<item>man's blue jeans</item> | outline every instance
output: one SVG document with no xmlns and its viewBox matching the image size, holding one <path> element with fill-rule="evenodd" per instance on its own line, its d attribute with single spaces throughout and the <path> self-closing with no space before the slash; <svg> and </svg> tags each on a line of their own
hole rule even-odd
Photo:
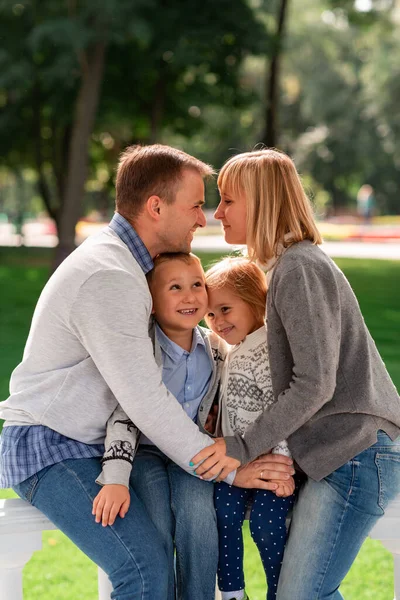
<svg viewBox="0 0 400 600">
<path fill-rule="evenodd" d="M 400 493 L 400 437 L 393 442 L 384 432 L 379 431 L 377 443 L 355 457 L 330 475 L 318 482 L 309 479 L 300 491 L 298 500 L 295 506 L 278 587 L 278 600 L 338 600 L 343 598 L 338 588 L 351 566 L 362 544 L 377 521 L 384 513 L 391 500 Z"/>
<path fill-rule="evenodd" d="M 213 497 L 214 487 L 212 483 L 201 480 L 187 473 L 169 459 L 156 446 L 143 444 L 139 448 L 133 464 L 131 483 L 161 535 L 167 550 L 169 565 L 169 573 L 173 574 L 174 560 L 174 545 L 176 552 L 176 588 L 178 600 L 214 600 L 218 557 L 218 535 Z M 170 577 L 167 600 L 175 599 L 174 578 Z"/>
<path fill-rule="evenodd" d="M 109 576 L 114 590 L 111 597 L 115 600 L 132 600 L 136 598 L 143 600 L 166 600 L 168 585 L 168 561 L 161 537 L 151 521 L 142 504 L 131 487 L 131 504 L 128 512 L 124 519 L 118 517 L 113 525 L 104 528 L 95 522 L 95 517 L 91 514 L 93 500 L 101 488 L 94 482 L 101 470 L 100 458 L 66 460 L 46 468 L 14 487 L 17 494 L 39 509 Z"/>
</svg>

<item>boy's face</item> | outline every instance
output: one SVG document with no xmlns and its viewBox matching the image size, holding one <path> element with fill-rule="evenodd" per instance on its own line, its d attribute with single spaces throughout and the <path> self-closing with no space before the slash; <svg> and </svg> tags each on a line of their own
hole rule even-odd
<svg viewBox="0 0 400 600">
<path fill-rule="evenodd" d="M 188 264 L 182 260 L 177 259 L 164 262 L 157 266 L 152 279 L 150 287 L 153 299 L 153 312 L 160 326 L 167 334 L 168 330 L 192 330 L 201 320 L 204 316 L 207 308 L 208 298 L 205 286 L 204 273 L 201 265 L 194 261 Z"/>
</svg>

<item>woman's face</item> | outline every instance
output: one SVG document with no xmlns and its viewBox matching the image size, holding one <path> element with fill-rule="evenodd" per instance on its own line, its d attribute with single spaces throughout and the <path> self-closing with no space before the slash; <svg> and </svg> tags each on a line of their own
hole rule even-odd
<svg viewBox="0 0 400 600">
<path fill-rule="evenodd" d="M 246 216 L 247 210 L 245 194 L 238 195 L 230 193 L 228 189 L 220 190 L 221 200 L 214 215 L 216 219 L 221 220 L 224 232 L 225 242 L 232 244 L 246 244 L 247 219 Z"/>
</svg>

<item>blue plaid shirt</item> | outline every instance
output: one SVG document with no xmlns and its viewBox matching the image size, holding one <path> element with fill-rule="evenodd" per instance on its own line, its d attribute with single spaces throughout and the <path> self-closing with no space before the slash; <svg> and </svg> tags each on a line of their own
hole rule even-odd
<svg viewBox="0 0 400 600">
<path fill-rule="evenodd" d="M 6 488 L 14 486 L 46 467 L 64 460 L 99 457 L 104 454 L 104 444 L 95 444 L 91 445 L 82 443 L 62 435 L 44 425 L 35 425 L 33 426 L 8 426 L 4 428 L 0 437 L 0 488 Z M 109 226 L 127 246 L 145 274 L 153 268 L 153 261 L 147 249 L 136 232 L 126 219 L 116 212 Z"/>
</svg>

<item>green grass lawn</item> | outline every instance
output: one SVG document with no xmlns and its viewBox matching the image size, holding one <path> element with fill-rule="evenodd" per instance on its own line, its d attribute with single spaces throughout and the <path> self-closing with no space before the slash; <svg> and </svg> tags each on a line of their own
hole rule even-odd
<svg viewBox="0 0 400 600">
<path fill-rule="evenodd" d="M 10 372 L 20 362 L 35 303 L 48 276 L 50 253 L 47 249 L 0 249 L 0 337 L 1 341 L 0 370 L 0 400 L 7 397 Z M 400 304 L 395 284 L 400 280 L 400 262 L 388 261 L 340 259 L 337 263 L 347 275 L 359 300 L 364 317 L 396 385 L 400 388 Z M 43 534 L 43 551 L 35 554 L 24 571 L 25 600 L 94 600 L 97 596 L 97 579 L 96 567 L 60 532 L 56 531 Z M 393 600 L 393 562 L 390 554 L 377 541 L 367 540 L 341 589 L 347 600 Z M 245 566 L 247 587 L 251 600 L 263 600 L 265 596 L 265 581 L 258 553 L 252 541 L 246 523 L 245 530 Z M 201 256 L 205 265 L 219 258 L 219 254 L 207 254 Z M 0 490 L 0 498 L 10 497 L 14 495 L 11 490 Z M 301 577 L 301 573 L 296 573 L 294 565 L 294 577 Z"/>
</svg>

